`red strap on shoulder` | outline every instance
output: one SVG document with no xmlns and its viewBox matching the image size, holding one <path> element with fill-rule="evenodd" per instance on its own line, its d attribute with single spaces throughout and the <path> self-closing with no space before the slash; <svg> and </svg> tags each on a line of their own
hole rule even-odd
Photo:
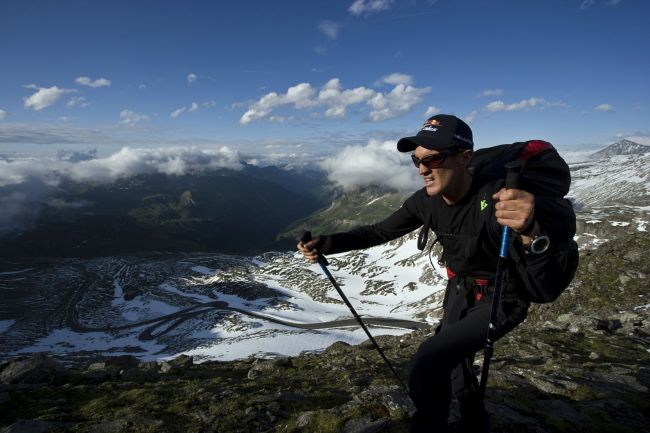
<svg viewBox="0 0 650 433">
<path fill-rule="evenodd" d="M 517 160 L 527 160 L 531 157 L 543 151 L 555 148 L 551 144 L 545 141 L 541 140 L 529 140 L 526 144 L 517 157 Z"/>
<path fill-rule="evenodd" d="M 448 278 L 449 280 L 453 279 L 456 275 L 451 269 L 452 268 L 447 267 L 446 269 Z"/>
</svg>

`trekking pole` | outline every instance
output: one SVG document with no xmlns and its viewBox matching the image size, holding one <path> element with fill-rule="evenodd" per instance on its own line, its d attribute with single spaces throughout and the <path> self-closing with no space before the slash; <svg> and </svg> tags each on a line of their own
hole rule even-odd
<svg viewBox="0 0 650 433">
<path fill-rule="evenodd" d="M 404 391 L 408 394 L 408 389 L 392 364 L 386 356 L 363 322 L 361 318 L 356 311 L 328 269 L 327 267 L 329 263 L 325 257 L 319 252 L 318 255 L 318 263 L 323 271 L 330 281 L 351 312 L 374 346 L 390 369 Z M 311 232 L 307 231 L 301 238 L 301 242 L 306 243 L 312 240 Z"/>
<path fill-rule="evenodd" d="M 498 312 L 499 308 L 504 274 L 507 261 L 507 254 L 511 233 L 511 228 L 507 226 L 503 226 L 500 250 L 495 278 L 495 285 L 491 308 L 490 321 L 488 327 L 484 351 L 484 357 L 479 388 L 479 398 L 481 402 L 484 399 L 487 383 L 489 368 L 494 349 L 494 344 L 496 337 Z M 516 189 L 518 185 L 518 178 L 525 164 L 525 161 L 511 161 L 505 165 L 507 172 L 505 183 L 506 189 Z"/>
</svg>

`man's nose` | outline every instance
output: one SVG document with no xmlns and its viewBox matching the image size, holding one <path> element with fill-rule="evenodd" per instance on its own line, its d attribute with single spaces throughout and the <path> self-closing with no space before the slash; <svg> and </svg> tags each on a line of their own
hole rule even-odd
<svg viewBox="0 0 650 433">
<path fill-rule="evenodd" d="M 426 174 L 431 171 L 430 170 L 425 164 L 420 163 L 418 166 L 418 170 L 420 175 L 422 175 Z"/>
</svg>

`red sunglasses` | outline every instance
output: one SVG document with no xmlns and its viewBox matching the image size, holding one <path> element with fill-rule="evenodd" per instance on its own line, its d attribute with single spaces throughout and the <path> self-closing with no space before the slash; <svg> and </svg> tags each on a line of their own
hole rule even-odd
<svg viewBox="0 0 650 433">
<path fill-rule="evenodd" d="M 421 159 L 417 157 L 413 154 L 411 154 L 411 158 L 416 168 L 419 168 L 420 164 L 422 164 L 426 167 L 430 169 L 436 168 L 441 166 L 445 161 L 447 157 L 459 153 L 463 151 L 454 151 L 456 152 L 444 153 L 439 153 L 426 156 Z"/>
</svg>

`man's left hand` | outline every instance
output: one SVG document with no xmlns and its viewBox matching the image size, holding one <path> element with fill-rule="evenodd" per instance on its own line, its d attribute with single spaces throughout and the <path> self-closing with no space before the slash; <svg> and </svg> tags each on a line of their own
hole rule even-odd
<svg viewBox="0 0 650 433">
<path fill-rule="evenodd" d="M 534 216 L 535 200 L 533 195 L 523 190 L 503 188 L 491 197 L 499 202 L 495 206 L 497 220 L 499 224 L 507 226 L 519 233 L 528 227 L 533 220 Z"/>
</svg>

